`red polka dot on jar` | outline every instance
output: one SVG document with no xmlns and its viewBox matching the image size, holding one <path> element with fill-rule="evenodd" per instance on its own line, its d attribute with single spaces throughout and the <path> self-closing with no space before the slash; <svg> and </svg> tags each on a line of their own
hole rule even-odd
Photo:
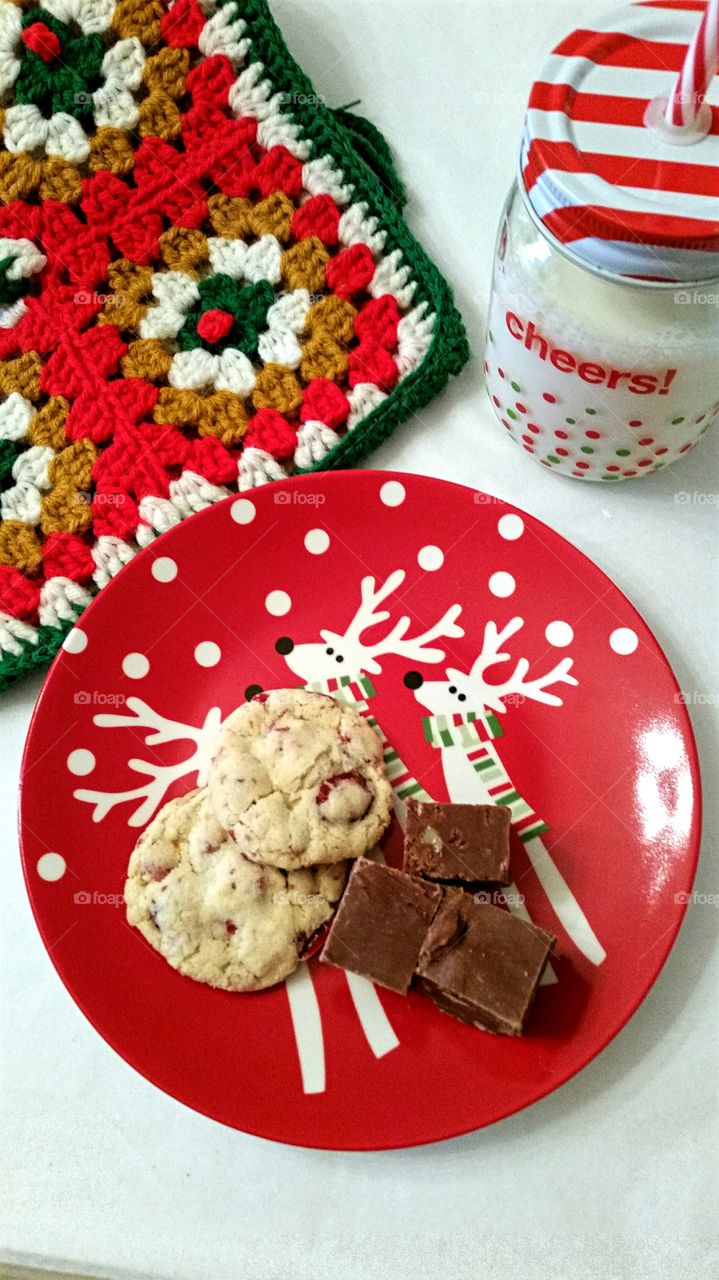
<svg viewBox="0 0 719 1280">
<path fill-rule="evenodd" d="M 643 425 L 642 420 L 630 420 L 628 424 L 631 427 L 640 427 Z"/>
<path fill-rule="evenodd" d="M 679 451 L 680 454 L 688 451 L 693 448 L 693 442 L 688 442 L 682 446 Z"/>
<path fill-rule="evenodd" d="M 649 446 L 655 443 L 653 437 L 644 437 L 638 440 L 639 446 Z"/>
<path fill-rule="evenodd" d="M 562 457 L 566 457 L 570 456 L 569 454 L 569 450 L 561 447 L 557 447 L 555 451 L 558 456 Z"/>
<path fill-rule="evenodd" d="M 498 366 L 497 372 L 500 378 L 504 379 L 505 378 L 505 374 L 502 368 Z"/>
<path fill-rule="evenodd" d="M 652 459 L 646 458 L 645 459 L 641 459 L 637 462 L 638 467 L 646 467 L 652 465 Z"/>
<path fill-rule="evenodd" d="M 488 362 L 485 359 L 483 367 L 484 371 L 485 374 L 489 374 L 489 370 L 490 371 Z"/>
<path fill-rule="evenodd" d="M 597 440 L 601 438 L 601 433 L 596 430 L 587 430 L 584 435 L 589 439 Z"/>
<path fill-rule="evenodd" d="M 625 470 L 622 475 L 627 478 L 636 476 L 637 474 L 636 470 Z"/>
<path fill-rule="evenodd" d="M 497 396 L 493 394 L 492 399 L 492 401 L 496 408 L 501 408 L 501 402 Z"/>
<path fill-rule="evenodd" d="M 534 454 L 535 450 L 534 449 L 534 445 L 532 444 L 525 443 L 523 446 L 524 449 L 531 454 Z"/>
<path fill-rule="evenodd" d="M 511 431 L 512 429 L 511 425 L 506 419 L 502 418 L 501 421 L 502 425 L 507 429 Z"/>
<path fill-rule="evenodd" d="M 536 424 L 532 422 L 527 422 L 527 430 L 535 434 L 540 434 L 541 428 Z"/>
<path fill-rule="evenodd" d="M 621 468 L 616 464 L 609 464 L 606 468 L 607 472 L 618 472 Z"/>
<path fill-rule="evenodd" d="M 577 469 L 582 470 L 586 470 L 590 468 L 590 464 L 584 461 L 578 461 L 576 464 Z"/>
<path fill-rule="evenodd" d="M 548 393 L 543 393 L 543 398 L 547 403 L 552 404 L 556 404 L 556 398 L 553 394 L 546 392 Z"/>
<path fill-rule="evenodd" d="M 527 413 L 528 411 L 525 405 L 521 403 L 516 403 L 515 408 L 518 413 L 523 415 Z"/>
<path fill-rule="evenodd" d="M 661 447 L 656 450 L 656 456 L 662 456 L 668 452 L 668 447 Z"/>
<path fill-rule="evenodd" d="M 704 420 L 707 414 L 703 414 L 695 419 L 695 424 L 697 425 L 701 424 Z"/>
<path fill-rule="evenodd" d="M 555 430 L 554 434 L 556 438 L 564 440 L 569 439 L 568 434 L 566 431 L 558 429 L 559 430 Z"/>
</svg>

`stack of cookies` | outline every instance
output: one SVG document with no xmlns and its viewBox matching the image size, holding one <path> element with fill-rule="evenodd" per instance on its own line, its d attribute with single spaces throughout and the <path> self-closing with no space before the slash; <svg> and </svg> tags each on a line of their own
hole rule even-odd
<svg viewBox="0 0 719 1280">
<path fill-rule="evenodd" d="M 351 861 L 369 852 L 389 824 L 393 797 L 377 734 L 353 709 L 321 694 L 295 689 L 262 693 L 233 713 L 223 725 L 208 776 L 207 786 L 168 802 L 141 836 L 131 856 L 125 890 L 128 920 L 173 967 L 194 980 L 231 991 L 261 990 L 282 980 L 296 968 L 317 931 L 330 919 L 343 891 Z"/>
</svg>

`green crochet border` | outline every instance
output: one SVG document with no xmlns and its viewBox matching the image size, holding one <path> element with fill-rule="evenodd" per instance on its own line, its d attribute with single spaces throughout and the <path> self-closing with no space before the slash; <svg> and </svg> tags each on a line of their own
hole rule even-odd
<svg viewBox="0 0 719 1280">
<path fill-rule="evenodd" d="M 407 197 L 383 135 L 368 121 L 345 110 L 331 111 L 316 94 L 313 84 L 290 53 L 266 0 L 238 0 L 241 15 L 247 24 L 251 41 L 248 62 L 261 62 L 277 89 L 292 96 L 291 116 L 301 127 L 314 155 L 330 154 L 354 189 L 353 200 L 367 202 L 387 232 L 385 253 L 399 248 L 417 286 L 413 302 L 426 301 L 437 317 L 430 345 L 420 365 L 313 467 L 294 475 L 352 466 L 390 435 L 394 428 L 431 400 L 464 365 L 471 354 L 463 324 L 449 286 L 415 238 L 400 214 Z M 69 620 L 58 627 L 40 626 L 37 644 L 23 644 L 21 654 L 4 653 L 0 659 L 0 692 L 24 675 L 49 665 L 73 624 Z"/>
</svg>

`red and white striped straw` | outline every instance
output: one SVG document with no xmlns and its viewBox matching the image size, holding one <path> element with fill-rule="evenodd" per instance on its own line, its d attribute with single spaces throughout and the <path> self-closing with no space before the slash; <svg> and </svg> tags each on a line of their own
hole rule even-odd
<svg viewBox="0 0 719 1280">
<path fill-rule="evenodd" d="M 665 118 L 668 124 L 675 127 L 690 129 L 695 125 L 711 81 L 719 69 L 719 0 L 709 0 L 696 35 L 689 48 L 680 76 L 667 104 Z"/>
</svg>

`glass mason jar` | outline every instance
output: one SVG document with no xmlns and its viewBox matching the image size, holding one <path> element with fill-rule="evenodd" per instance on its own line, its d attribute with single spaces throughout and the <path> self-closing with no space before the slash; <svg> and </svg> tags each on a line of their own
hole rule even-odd
<svg viewBox="0 0 719 1280">
<path fill-rule="evenodd" d="M 497 240 L 485 362 L 487 386 L 495 414 L 514 440 L 549 469 L 587 480 L 622 480 L 649 474 L 689 453 L 719 413 L 719 136 L 710 128 L 668 128 L 665 118 L 666 97 L 677 77 L 667 71 L 667 46 L 680 66 L 700 20 L 697 5 L 634 4 L 599 18 L 560 41 L 533 86 L 526 115 L 519 174 L 505 207 Z"/>
<path fill-rule="evenodd" d="M 561 244 L 540 227 L 519 181 L 515 183 L 507 200 L 497 240 L 485 362 L 486 386 L 497 418 L 513 439 L 538 460 L 561 473 L 588 480 L 618 480 L 649 474 L 688 453 L 719 414 L 719 279 L 695 285 L 634 280 L 594 269 L 569 257 Z"/>
</svg>

